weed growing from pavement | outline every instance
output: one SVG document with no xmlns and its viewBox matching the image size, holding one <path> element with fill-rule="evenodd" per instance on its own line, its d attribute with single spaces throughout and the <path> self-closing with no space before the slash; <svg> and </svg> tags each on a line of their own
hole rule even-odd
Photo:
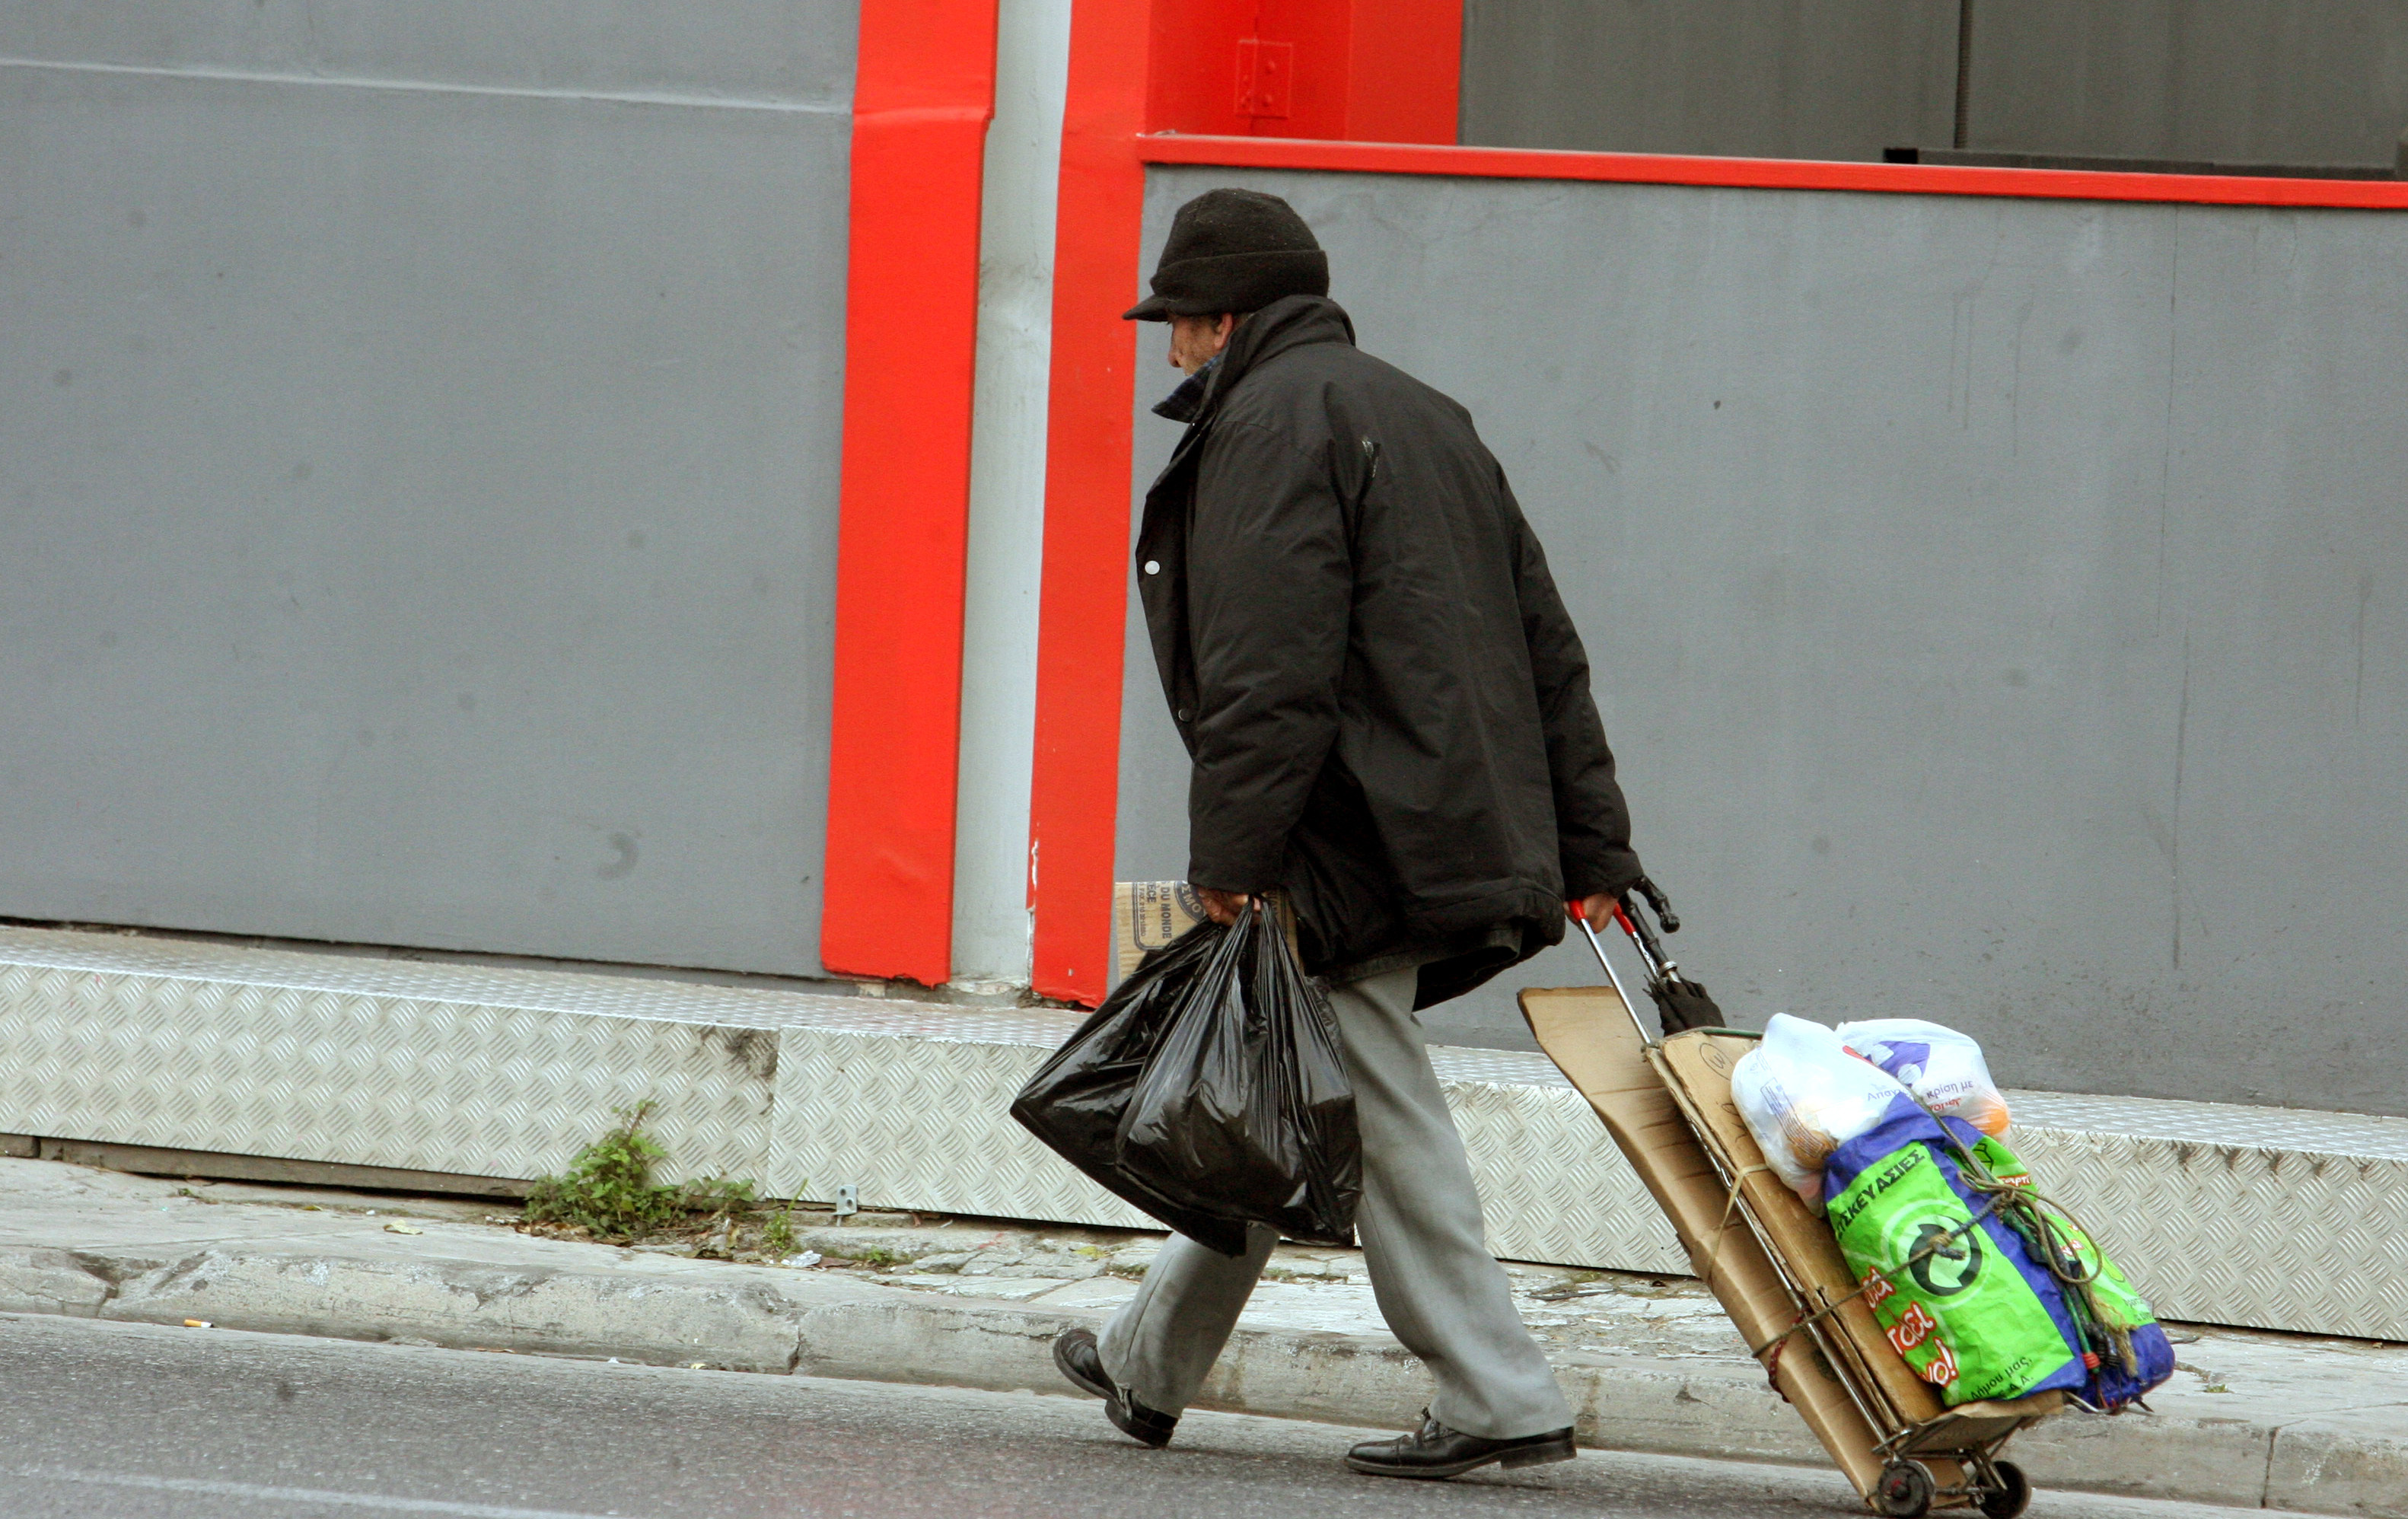
<svg viewBox="0 0 2408 1519">
<path fill-rule="evenodd" d="M 668 1154 L 642 1126 L 654 1106 L 647 1100 L 631 1110 L 613 1110 L 622 1121 L 597 1140 L 580 1150 L 565 1173 L 538 1180 L 529 1192 L 523 1217 L 527 1225 L 569 1226 L 597 1239 L 623 1241 L 668 1231 L 703 1214 L 713 1226 L 754 1207 L 754 1182 L 723 1177 L 669 1184 L 652 1181 L 652 1166 Z"/>
<path fill-rule="evenodd" d="M 653 1180 L 653 1169 L 668 1152 L 644 1126 L 655 1105 L 647 1101 L 631 1110 L 614 1110 L 619 1124 L 578 1154 L 565 1172 L 535 1182 L 516 1225 L 522 1231 L 553 1238 L 587 1240 L 706 1258 L 767 1265 L 782 1264 L 804 1253 L 798 1225 L 834 1223 L 832 1216 L 790 1201 L 775 1203 L 759 1200 L 753 1181 L 719 1177 L 668 1184 Z M 914 1254 L 882 1245 L 827 1250 L 828 1266 L 880 1268 L 910 1263 Z"/>
<path fill-rule="evenodd" d="M 759 1249 L 773 1257 L 788 1257 L 797 1253 L 797 1245 L 793 1227 L 794 1205 L 790 1200 L 784 1208 L 770 1215 L 761 1230 Z"/>
<path fill-rule="evenodd" d="M 795 1200 L 762 1200 L 753 1182 L 722 1177 L 670 1184 L 654 1181 L 653 1170 L 668 1151 L 644 1127 L 655 1106 L 648 1101 L 631 1110 L 614 1110 L 619 1123 L 579 1153 L 565 1172 L 535 1182 L 516 1224 L 521 1231 L 555 1239 L 597 1240 L 639 1250 L 761 1266 L 814 1265 L 824 1268 L 878 1273 L 914 1268 L 926 1256 L 948 1257 L 930 1270 L 953 1270 L 978 1251 L 1007 1244 L 1000 1233 L 961 1254 L 948 1254 L 962 1241 L 913 1238 L 920 1231 L 946 1225 L 945 1217 L 904 1211 L 838 1220 L 829 1209 Z M 1145 1267 L 1114 1263 L 1118 1240 L 1109 1245 L 1085 1242 L 1051 1246 L 1069 1260 L 1099 1263 L 1110 1275 L 1141 1279 Z M 864 1239 L 847 1238 L 873 1227 L 881 1231 Z M 1024 1240 L 1006 1246 L 1017 1253 L 1031 1242 Z"/>
</svg>

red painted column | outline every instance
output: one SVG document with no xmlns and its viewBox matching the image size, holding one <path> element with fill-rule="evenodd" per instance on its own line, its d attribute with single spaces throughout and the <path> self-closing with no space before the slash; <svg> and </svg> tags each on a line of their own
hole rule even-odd
<svg viewBox="0 0 2408 1519">
<path fill-rule="evenodd" d="M 961 653 L 984 136 L 994 109 L 996 0 L 862 0 L 852 146 L 846 357 L 829 801 L 820 959 L 834 972 L 942 984 L 950 971 Z"/>
<path fill-rule="evenodd" d="M 1032 782 L 1031 902 L 1035 916 L 1033 982 L 1040 994 L 1093 1003 L 1104 995 L 1114 853 L 1132 480 L 1131 432 L 1139 335 L 1118 316 L 1144 289 L 1139 258 L 1145 174 L 1136 151 L 1140 134 L 1162 131 L 1332 138 L 1358 131 L 1425 142 L 1455 142 L 1460 49 L 1461 0 L 1154 0 L 1149 8 L 1123 0 L 1078 0 L 1073 14 L 1057 223 L 1036 748 Z M 1274 43 L 1294 70 L 1282 117 L 1246 116 L 1240 83 L 1240 42 Z"/>
</svg>

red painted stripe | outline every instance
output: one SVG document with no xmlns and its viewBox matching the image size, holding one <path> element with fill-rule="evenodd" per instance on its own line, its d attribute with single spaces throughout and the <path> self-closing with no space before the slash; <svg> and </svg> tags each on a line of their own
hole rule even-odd
<svg viewBox="0 0 2408 1519">
<path fill-rule="evenodd" d="M 1122 679 L 1130 540 L 1131 416 L 1138 334 L 1119 314 L 1141 294 L 1137 271 L 1144 172 L 1132 149 L 1145 109 L 1150 18 L 1146 7 L 1121 0 L 1076 0 L 1073 10 L 1057 213 L 1036 733 L 1031 802 L 1031 904 L 1034 910 L 1033 984 L 1041 995 L 1096 1002 L 1106 989 L 1115 836 Z"/>
<path fill-rule="evenodd" d="M 959 709 L 983 143 L 994 103 L 996 0 L 862 0 L 852 146 L 845 382 L 829 799 L 820 959 L 830 971 L 939 984 L 949 979 Z"/>
<path fill-rule="evenodd" d="M 1136 152 L 1144 163 L 1440 176 L 2118 201 L 2379 209 L 2408 208 L 2408 182 L 2123 173 L 1946 165 L 1812 162 L 1215 136 L 1157 135 L 1140 137 Z"/>
</svg>

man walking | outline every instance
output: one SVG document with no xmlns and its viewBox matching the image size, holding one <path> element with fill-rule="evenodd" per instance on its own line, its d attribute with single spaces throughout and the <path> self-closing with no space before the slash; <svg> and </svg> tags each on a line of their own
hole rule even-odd
<svg viewBox="0 0 2408 1519">
<path fill-rule="evenodd" d="M 1170 359 L 1188 378 L 1156 410 L 1189 428 L 1147 498 L 1137 551 L 1140 594 L 1165 692 L 1192 758 L 1190 880 L 1217 921 L 1230 922 L 1251 896 L 1280 891 L 1293 907 L 1304 968 L 1327 982 L 1361 1128 L 1364 1183 L 1357 1225 L 1376 1298 L 1390 1327 L 1433 1371 L 1438 1390 L 1415 1433 L 1354 1448 L 1347 1463 L 1358 1471 L 1426 1479 L 1572 1458 L 1571 1414 L 1484 1244 L 1480 1200 L 1415 1016 L 1561 939 L 1568 898 L 1597 924 L 1641 873 L 1580 643 L 1502 472 L 1460 405 L 1354 347 L 1351 320 L 1328 296 L 1327 258 L 1300 217 L 1278 196 L 1225 188 L 1182 207 L 1137 319 L 1171 323 Z M 1056 1364 L 1137 1440 L 1165 1446 L 1230 1333 L 1276 1239 L 1259 1225 L 1236 1260 L 1175 1235 L 1101 1336 L 1077 1328 L 1056 1342 Z"/>
</svg>

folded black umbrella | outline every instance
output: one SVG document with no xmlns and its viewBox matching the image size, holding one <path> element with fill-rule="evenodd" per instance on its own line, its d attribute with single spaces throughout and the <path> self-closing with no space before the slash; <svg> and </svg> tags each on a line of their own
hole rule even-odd
<svg viewBox="0 0 2408 1519">
<path fill-rule="evenodd" d="M 1700 983 L 1679 978 L 1676 973 L 1652 979 L 1648 988 L 1667 1035 L 1688 1030 L 1728 1026 L 1720 1010 Z"/>
<path fill-rule="evenodd" d="M 1701 983 L 1684 977 L 1648 927 L 1640 910 L 1627 894 L 1614 902 L 1614 919 L 1631 939 L 1648 971 L 1647 991 L 1657 1010 L 1664 1037 L 1690 1030 L 1728 1027 L 1725 1016 Z M 1664 893 L 1650 880 L 1642 876 L 1633 888 L 1644 897 L 1667 934 L 1678 932 L 1681 922 Z M 1592 926 L 1580 915 L 1578 903 L 1569 903 L 1571 914 L 1586 932 L 1598 959 L 1619 993 L 1623 986 Z"/>
</svg>

